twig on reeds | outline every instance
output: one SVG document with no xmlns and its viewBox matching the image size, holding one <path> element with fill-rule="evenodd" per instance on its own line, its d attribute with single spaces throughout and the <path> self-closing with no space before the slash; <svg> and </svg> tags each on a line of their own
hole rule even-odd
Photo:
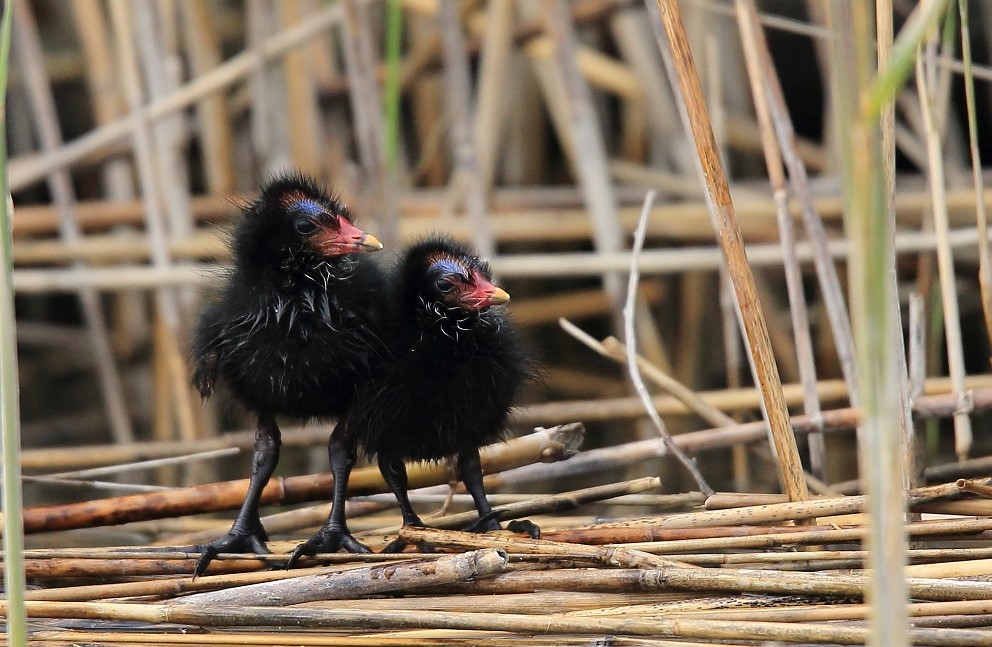
<svg viewBox="0 0 992 647">
<path fill-rule="evenodd" d="M 644 374 L 657 386 L 683 404 L 690 411 L 717 427 L 734 425 L 738 422 L 702 398 L 693 391 L 652 364 L 645 358 L 638 355 L 635 360 L 639 371 Z M 613 337 L 608 337 L 601 343 L 566 319 L 560 317 L 559 322 L 560 327 L 573 337 L 602 356 L 624 364 L 629 363 L 628 348 Z M 649 408 L 657 412 L 656 403 L 652 400 Z"/>
<path fill-rule="evenodd" d="M 425 542 L 436 546 L 467 550 L 494 548 L 514 553 L 549 556 L 582 557 L 596 560 L 606 564 L 623 568 L 683 568 L 688 566 L 677 561 L 662 559 L 646 553 L 620 546 L 605 547 L 566 543 L 520 537 L 472 533 L 450 530 L 405 526 L 399 530 L 399 537 L 411 543 L 420 543 Z"/>
<path fill-rule="evenodd" d="M 20 457 L 20 420 L 13 277 L 11 224 L 13 211 L 7 167 L 6 102 L 12 15 L 12 2 L 4 2 L 0 22 L 0 200 L 4 201 L 0 213 L 0 331 L 0 448 L 2 452 L 2 493 L 4 564 L 4 590 L 7 600 L 5 607 L 6 633 L 11 647 L 23 647 L 27 639 L 25 600 L 26 583 L 24 574 L 21 476 Z"/>
<path fill-rule="evenodd" d="M 401 592 L 415 588 L 419 589 L 483 578 L 502 572 L 506 569 L 508 562 L 506 553 L 496 549 L 483 549 L 429 560 L 355 568 L 339 573 L 309 575 L 213 592 L 196 594 L 177 600 L 180 605 L 285 606 L 320 600 L 339 600 Z"/>
<path fill-rule="evenodd" d="M 812 345 L 803 279 L 795 251 L 796 238 L 788 203 L 789 198 L 786 177 L 781 154 L 775 139 L 775 128 L 769 104 L 774 91 L 769 88 L 776 82 L 770 79 L 775 73 L 764 53 L 768 50 L 756 18 L 757 9 L 751 0 L 736 0 L 738 22 L 766 163 L 772 187 L 783 257 L 791 318 L 800 379 L 803 386 L 805 412 L 816 417 L 822 409 L 816 392 L 816 365 Z M 826 448 L 823 433 L 813 433 L 808 436 L 811 472 L 820 479 L 824 478 L 826 467 Z M 825 239 L 820 238 L 820 245 L 825 244 Z M 846 307 L 842 313 L 846 317 Z"/>
<path fill-rule="evenodd" d="M 949 373 L 961 400 L 960 412 L 954 417 L 955 437 L 955 450 L 960 460 L 967 459 L 972 443 L 972 434 L 968 396 L 964 384 L 965 369 L 953 255 L 947 240 L 949 229 L 948 216 L 945 198 L 945 182 L 942 141 L 937 125 L 934 102 L 935 98 L 927 78 L 923 55 L 918 55 L 916 66 L 916 81 L 924 123 L 928 156 L 928 174 L 937 245 L 938 272 L 940 283 Z M 943 3 L 933 1 L 934 5 Z M 985 236 L 979 235 L 979 241 Z"/>
<path fill-rule="evenodd" d="M 493 511 L 497 520 L 502 521 L 541 514 L 548 514 L 573 510 L 584 504 L 609 500 L 615 497 L 648 491 L 660 487 L 661 479 L 657 477 L 646 477 L 632 480 L 585 488 L 578 490 L 549 495 L 528 495 L 526 500 L 494 506 Z M 432 528 L 445 529 L 457 529 L 465 527 L 478 517 L 474 510 L 461 513 L 424 517 L 424 521 Z M 369 534 L 378 534 L 396 531 L 398 527 L 373 531 Z"/>
<path fill-rule="evenodd" d="M 14 32 L 16 52 L 34 117 L 39 141 L 43 152 L 51 152 L 62 146 L 62 136 L 54 98 L 44 64 L 44 57 L 33 13 L 28 3 L 19 0 L 16 15 L 18 29 Z M 124 391 L 114 358 L 106 323 L 98 293 L 93 288 L 81 288 L 78 293 L 95 363 L 112 436 L 116 443 L 129 443 L 135 440 L 130 418 L 124 402 Z M 66 169 L 58 169 L 48 177 L 48 185 L 55 206 L 59 213 L 60 239 L 71 246 L 80 240 L 80 231 L 75 221 L 74 206 L 76 198 L 70 175 Z M 83 265 L 78 261 L 74 266 L 78 270 Z"/>
<path fill-rule="evenodd" d="M 123 483 L 110 481 L 94 480 L 73 479 L 61 477 L 43 476 L 30 476 L 26 475 L 21 478 L 25 482 L 59 486 L 77 489 L 112 490 L 126 492 L 157 492 L 172 489 L 166 486 L 138 484 L 134 483 Z"/>
<path fill-rule="evenodd" d="M 657 0 L 657 6 L 664 37 L 657 28 L 659 45 L 664 57 L 673 61 L 671 83 L 678 88 L 685 109 L 680 111 L 694 137 L 701 175 L 706 184 L 708 201 L 714 226 L 733 280 L 739 314 L 748 344 L 752 365 L 763 399 L 763 412 L 769 424 L 771 437 L 780 463 L 780 479 L 785 490 L 794 501 L 809 497 L 795 440 L 788 426 L 788 414 L 781 392 L 781 383 L 770 345 L 767 328 L 764 321 L 726 180 L 708 121 L 706 108 L 677 4 L 671 0 Z M 651 11 L 653 3 L 647 1 L 653 19 L 659 16 Z"/>
<path fill-rule="evenodd" d="M 652 189 L 645 197 L 639 224 L 635 232 L 628 282 L 626 300 L 623 310 L 624 334 L 626 341 L 626 361 L 631 382 L 657 432 L 664 442 L 670 453 L 679 461 L 692 477 L 701 491 L 710 495 L 713 491 L 700 472 L 693 459 L 684 453 L 673 441 L 664 423 L 652 405 L 650 397 L 640 373 L 636 347 L 636 334 L 634 328 L 637 288 L 639 277 L 637 266 L 637 258 L 643 248 L 647 221 L 656 194 Z"/>
<path fill-rule="evenodd" d="M 667 449 L 661 439 L 650 439 L 582 452 L 561 465 L 528 465 L 512 472 L 514 476 L 525 472 L 529 478 L 551 478 L 622 466 L 667 455 Z M 695 452 L 759 441 L 767 438 L 767 425 L 763 420 L 726 427 L 680 434 L 672 440 L 686 451 Z M 801 435 L 820 428 L 827 433 L 853 429 L 861 423 L 861 411 L 853 408 L 825 410 L 819 420 L 804 415 L 791 417 L 790 424 L 795 433 Z M 922 396 L 913 403 L 917 418 L 950 417 L 957 408 L 957 397 L 954 393 L 935 396 Z M 580 413 L 591 419 L 604 408 L 602 400 L 572 404 L 568 408 L 569 414 Z M 974 391 L 977 411 L 992 408 L 992 389 L 979 389 Z M 631 398 L 623 404 L 629 416 L 643 415 L 643 405 L 635 398 Z M 969 467 L 975 474 L 990 469 L 990 461 L 986 460 Z M 830 486 L 842 492 L 846 491 L 840 484 Z M 936 471 L 927 473 L 936 479 Z M 958 472 L 944 476 L 954 478 Z M 610 415 L 597 419 L 613 419 Z"/>
<path fill-rule="evenodd" d="M 29 508 L 25 514 L 25 526 L 28 532 L 37 532 L 108 525 L 194 513 L 236 509 L 243 497 L 247 481 L 243 479 L 172 490 L 167 493 L 139 494 L 80 503 Z M 541 461 L 561 460 L 574 455 L 585 431 L 578 423 L 543 430 L 482 450 L 483 469 L 488 473 Z M 322 500 L 331 490 L 331 474 L 274 478 L 261 494 L 261 505 Z M 452 480 L 446 465 L 420 463 L 409 466 L 410 487 L 447 483 Z M 371 467 L 354 471 L 349 481 L 350 493 L 387 492 L 376 468 Z"/>
<path fill-rule="evenodd" d="M 65 479 L 72 478 L 88 478 L 154 468 L 170 465 L 182 464 L 192 461 L 211 459 L 235 455 L 241 452 L 241 448 L 235 447 L 223 448 L 171 457 L 138 461 L 81 470 L 46 473 L 47 478 Z"/>
<path fill-rule="evenodd" d="M 984 497 L 992 497 L 992 488 L 987 484 L 965 479 L 960 479 L 956 481 L 956 486 L 964 492 L 969 492 L 980 495 Z"/>
</svg>

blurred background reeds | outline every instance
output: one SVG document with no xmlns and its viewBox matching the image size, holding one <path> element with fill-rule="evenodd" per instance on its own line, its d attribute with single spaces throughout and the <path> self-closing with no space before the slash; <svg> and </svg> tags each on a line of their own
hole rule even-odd
<svg viewBox="0 0 992 647">
<path fill-rule="evenodd" d="M 980 0 L 864 3 L 872 10 L 824 0 L 682 0 L 680 21 L 695 67 L 669 53 L 666 14 L 653 1 L 609 0 L 134 0 L 13 0 L 13 36 L 6 116 L 10 186 L 25 505 L 69 504 L 125 494 L 173 493 L 191 515 L 232 509 L 238 502 L 199 507 L 181 498 L 193 486 L 244 477 L 250 453 L 248 418 L 224 392 L 204 405 L 191 387 L 187 350 L 191 324 L 225 267 L 227 227 L 266 177 L 296 167 L 334 188 L 391 255 L 429 232 L 446 231 L 482 250 L 513 299 L 510 311 L 541 358 L 542 379 L 529 386 L 512 419 L 516 432 L 582 421 L 586 462 L 537 464 L 495 489 L 501 502 L 649 476 L 662 479 L 588 513 L 622 517 L 697 506 L 713 490 L 801 499 L 862 493 L 861 473 L 887 478 L 901 516 L 904 490 L 992 473 L 992 341 L 992 287 L 986 209 L 992 198 L 982 160 L 992 159 L 992 5 Z M 226 528 L 224 518 L 179 515 L 175 508 L 108 522 L 91 508 L 54 530 L 50 517 L 26 516 L 30 548 L 192 543 Z M 326 471 L 327 423 L 286 428 L 281 477 Z M 899 458 L 897 471 L 876 473 L 857 437 L 858 424 Z M 298 534 L 322 521 L 324 507 L 296 509 L 280 528 Z M 629 378 L 632 357 L 662 422 L 652 422 Z M 672 459 L 658 428 L 694 459 L 699 479 Z M 917 525 L 921 514 L 954 511 L 908 492 Z M 643 249 L 634 251 L 634 236 L 648 191 Z M 854 513 L 850 510 L 777 517 L 776 522 Z M 414 503 L 442 506 L 445 492 L 431 490 Z M 781 503 L 779 498 L 734 501 L 726 507 Z M 383 511 L 389 505 L 374 496 L 355 505 Z M 990 511 L 962 504 L 959 513 L 981 519 Z M 560 519 L 561 528 L 593 521 L 587 516 Z M 371 517 L 364 530 L 388 528 L 382 517 Z M 294 494 L 296 503 L 321 499 L 318 492 Z M 641 275 L 627 295 L 632 262 Z M 519 470 L 539 458 L 515 458 Z M 421 485 L 445 484 L 436 473 Z"/>
</svg>

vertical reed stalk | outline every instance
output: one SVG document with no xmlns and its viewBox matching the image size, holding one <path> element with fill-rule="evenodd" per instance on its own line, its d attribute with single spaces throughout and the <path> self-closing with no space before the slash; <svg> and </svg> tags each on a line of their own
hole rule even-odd
<svg viewBox="0 0 992 647">
<path fill-rule="evenodd" d="M 887 214 L 887 196 L 878 121 L 884 106 L 893 101 L 911 68 L 916 47 L 940 14 L 935 2 L 915 11 L 895 42 L 889 64 L 876 78 L 873 17 L 870 4 L 835 0 L 829 5 L 834 39 L 832 68 L 844 184 L 845 222 L 853 250 L 849 260 L 852 307 L 860 380 L 863 426 L 859 436 L 861 473 L 868 499 L 870 523 L 867 541 L 872 575 L 867 598 L 872 602 L 870 645 L 908 645 L 905 604 L 908 596 L 903 572 L 906 559 L 905 503 L 899 437 L 900 411 L 897 357 L 890 339 L 893 328 L 891 269 L 894 263 L 893 234 Z"/>
<path fill-rule="evenodd" d="M 4 582 L 7 601 L 6 610 L 6 622 L 8 642 L 12 647 L 26 645 L 25 577 L 24 573 L 20 445 L 19 402 L 12 262 L 12 203 L 9 197 L 6 136 L 6 96 L 11 35 L 12 4 L 9 0 L 3 3 L 2 23 L 0 23 L 0 199 L 4 203 L 0 213 L 0 270 L 3 274 L 0 284 L 0 428 L 0 437 L 3 460 L 2 494 L 4 562 Z"/>
<path fill-rule="evenodd" d="M 978 145 L 974 79 L 972 61 L 968 6 L 967 0 L 959 0 L 960 22 L 968 127 L 974 186 L 976 197 L 976 212 L 978 232 L 979 266 L 979 280 L 984 318 L 988 338 L 992 343 L 992 261 L 990 257 L 988 229 L 988 219 L 984 201 L 981 197 L 984 191 L 981 161 Z"/>
<path fill-rule="evenodd" d="M 809 495 L 794 435 L 788 421 L 788 414 L 782 392 L 780 375 L 772 352 L 767 325 L 761 311 L 757 291 L 748 261 L 725 173 L 717 151 L 706 107 L 688 43 L 678 4 L 673 0 L 657 0 L 657 13 L 652 15 L 662 23 L 655 31 L 664 30 L 659 36 L 659 45 L 671 74 L 671 85 L 682 93 L 680 112 L 694 140 L 699 163 L 697 168 L 706 186 L 707 203 L 726 263 L 729 268 L 737 300 L 738 312 L 746 338 L 754 375 L 762 396 L 762 406 L 779 463 L 779 474 L 785 493 L 794 501 L 807 499 Z M 649 8 L 654 4 L 647 0 Z"/>
<path fill-rule="evenodd" d="M 943 157 L 943 138 L 940 133 L 936 88 L 929 78 L 934 70 L 926 64 L 921 50 L 916 63 L 916 79 L 920 105 L 923 118 L 928 161 L 927 172 L 932 202 L 932 210 L 937 241 L 938 272 L 944 316 L 944 327 L 948 367 L 954 390 L 960 399 L 959 409 L 954 418 L 955 450 L 959 460 L 965 460 L 970 453 L 972 442 L 972 429 L 969 414 L 971 409 L 970 398 L 964 386 L 965 374 L 964 358 L 953 255 L 949 242 L 949 214 L 947 209 L 945 168 Z M 929 5 L 926 1 L 920 6 L 943 5 L 938 1 L 931 1 Z M 935 29 L 932 34 L 936 37 Z"/>
<path fill-rule="evenodd" d="M 383 93 L 385 120 L 385 150 L 386 162 L 391 172 L 395 171 L 399 150 L 401 80 L 400 76 L 403 27 L 403 13 L 401 0 L 387 0 L 387 10 L 385 66 L 386 72 Z"/>
</svg>

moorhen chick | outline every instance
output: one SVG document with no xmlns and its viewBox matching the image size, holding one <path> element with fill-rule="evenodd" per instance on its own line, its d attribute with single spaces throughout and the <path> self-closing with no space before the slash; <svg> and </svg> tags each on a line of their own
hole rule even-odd
<svg viewBox="0 0 992 647">
<path fill-rule="evenodd" d="M 258 418 L 249 484 L 245 499 L 228 535 L 197 548 L 202 553 L 194 572 L 201 575 L 218 552 L 266 553 L 267 536 L 259 518 L 259 498 L 278 461 L 281 440 L 276 415 L 300 420 L 342 416 L 355 395 L 356 385 L 367 377 L 383 346 L 379 336 L 385 309 L 385 274 L 365 253 L 383 249 L 377 238 L 357 228 L 347 207 L 310 178 L 297 173 L 275 177 L 264 186 L 260 196 L 245 208 L 230 237 L 234 262 L 217 299 L 203 310 L 193 335 L 194 384 L 204 399 L 211 395 L 218 379 L 224 382 L 237 400 Z M 335 484 L 345 484 L 355 457 L 339 451 L 332 437 L 329 447 Z"/>
</svg>

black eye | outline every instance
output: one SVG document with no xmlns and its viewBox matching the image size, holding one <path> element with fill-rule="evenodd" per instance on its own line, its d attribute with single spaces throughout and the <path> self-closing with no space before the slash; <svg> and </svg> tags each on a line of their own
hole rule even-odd
<svg viewBox="0 0 992 647">
<path fill-rule="evenodd" d="M 453 283 L 449 280 L 445 278 L 440 278 L 435 281 L 435 288 L 440 292 L 446 294 L 452 291 L 454 287 Z"/>
<path fill-rule="evenodd" d="M 308 218 L 303 218 L 295 221 L 294 226 L 296 232 L 302 235 L 308 235 L 312 234 L 317 230 L 317 226 L 315 222 Z"/>
</svg>

